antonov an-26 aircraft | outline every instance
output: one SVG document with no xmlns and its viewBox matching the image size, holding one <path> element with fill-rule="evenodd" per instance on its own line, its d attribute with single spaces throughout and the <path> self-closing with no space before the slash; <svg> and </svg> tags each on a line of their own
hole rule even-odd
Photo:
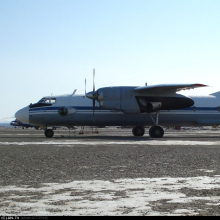
<svg viewBox="0 0 220 220">
<path fill-rule="evenodd" d="M 134 136 L 143 136 L 145 132 L 144 126 L 152 126 L 149 130 L 150 137 L 155 138 L 162 138 L 165 132 L 161 126 L 201 126 L 220 125 L 220 92 L 201 97 L 189 97 L 176 93 L 182 90 L 198 88 L 206 86 L 202 84 L 176 84 L 172 85 L 161 85 L 137 87 L 122 86 L 118 87 L 107 87 L 101 88 L 95 91 L 95 86 L 93 86 L 93 91 L 83 95 L 76 95 L 74 91 L 72 95 L 52 96 L 43 97 L 39 102 L 30 105 L 16 112 L 15 117 L 22 122 L 45 127 L 45 136 L 49 138 L 53 137 L 54 133 L 52 129 L 47 128 L 51 126 L 65 126 L 69 127 L 74 126 L 133 126 L 132 132 Z"/>
</svg>

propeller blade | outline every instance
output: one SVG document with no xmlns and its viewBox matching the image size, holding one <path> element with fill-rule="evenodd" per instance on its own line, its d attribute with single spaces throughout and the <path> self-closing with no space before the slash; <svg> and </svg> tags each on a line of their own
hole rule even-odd
<svg viewBox="0 0 220 220">
<path fill-rule="evenodd" d="M 94 123 L 94 119 L 95 107 L 95 99 L 93 99 L 93 121 Z"/>
<path fill-rule="evenodd" d="M 85 97 L 86 95 L 86 77 L 85 79 Z"/>
<path fill-rule="evenodd" d="M 95 92 L 95 67 L 93 70 L 93 92 Z"/>
<path fill-rule="evenodd" d="M 93 122 L 94 124 L 94 120 L 95 106 L 95 96 L 94 98 L 95 92 L 95 68 L 93 68 Z"/>
</svg>

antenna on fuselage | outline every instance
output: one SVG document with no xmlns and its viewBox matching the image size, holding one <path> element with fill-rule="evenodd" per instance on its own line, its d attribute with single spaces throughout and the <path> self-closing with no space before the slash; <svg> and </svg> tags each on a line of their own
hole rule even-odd
<svg viewBox="0 0 220 220">
<path fill-rule="evenodd" d="M 77 89 L 75 89 L 71 96 L 75 95 L 75 92 L 76 94 Z"/>
</svg>

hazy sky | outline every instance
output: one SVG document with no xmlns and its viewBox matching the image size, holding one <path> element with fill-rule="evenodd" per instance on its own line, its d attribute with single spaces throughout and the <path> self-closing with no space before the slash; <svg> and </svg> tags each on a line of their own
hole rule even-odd
<svg viewBox="0 0 220 220">
<path fill-rule="evenodd" d="M 70 94 L 75 89 L 83 95 L 85 88 L 85 78 L 87 78 L 87 92 L 92 90 L 92 76 L 93 68 L 96 68 L 96 89 L 106 86 L 143 86 L 147 81 L 148 85 L 178 83 L 202 83 L 212 86 L 206 89 L 191 90 L 191 94 L 206 94 L 220 90 L 219 82 L 220 66 L 220 0 L 214 0 L 0 0 L 0 71 L 1 77 L 0 86 L 1 90 L 0 97 L 1 102 L 0 119 L 11 116 L 21 108 L 37 101 L 44 96 L 51 95 Z"/>
</svg>

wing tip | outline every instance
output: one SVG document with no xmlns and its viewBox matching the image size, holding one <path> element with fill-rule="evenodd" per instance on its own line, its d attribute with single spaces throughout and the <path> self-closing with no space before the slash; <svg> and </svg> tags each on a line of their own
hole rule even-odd
<svg viewBox="0 0 220 220">
<path fill-rule="evenodd" d="M 196 83 L 198 84 L 194 84 L 196 88 L 197 87 L 207 87 L 209 85 L 200 84 Z"/>
</svg>

